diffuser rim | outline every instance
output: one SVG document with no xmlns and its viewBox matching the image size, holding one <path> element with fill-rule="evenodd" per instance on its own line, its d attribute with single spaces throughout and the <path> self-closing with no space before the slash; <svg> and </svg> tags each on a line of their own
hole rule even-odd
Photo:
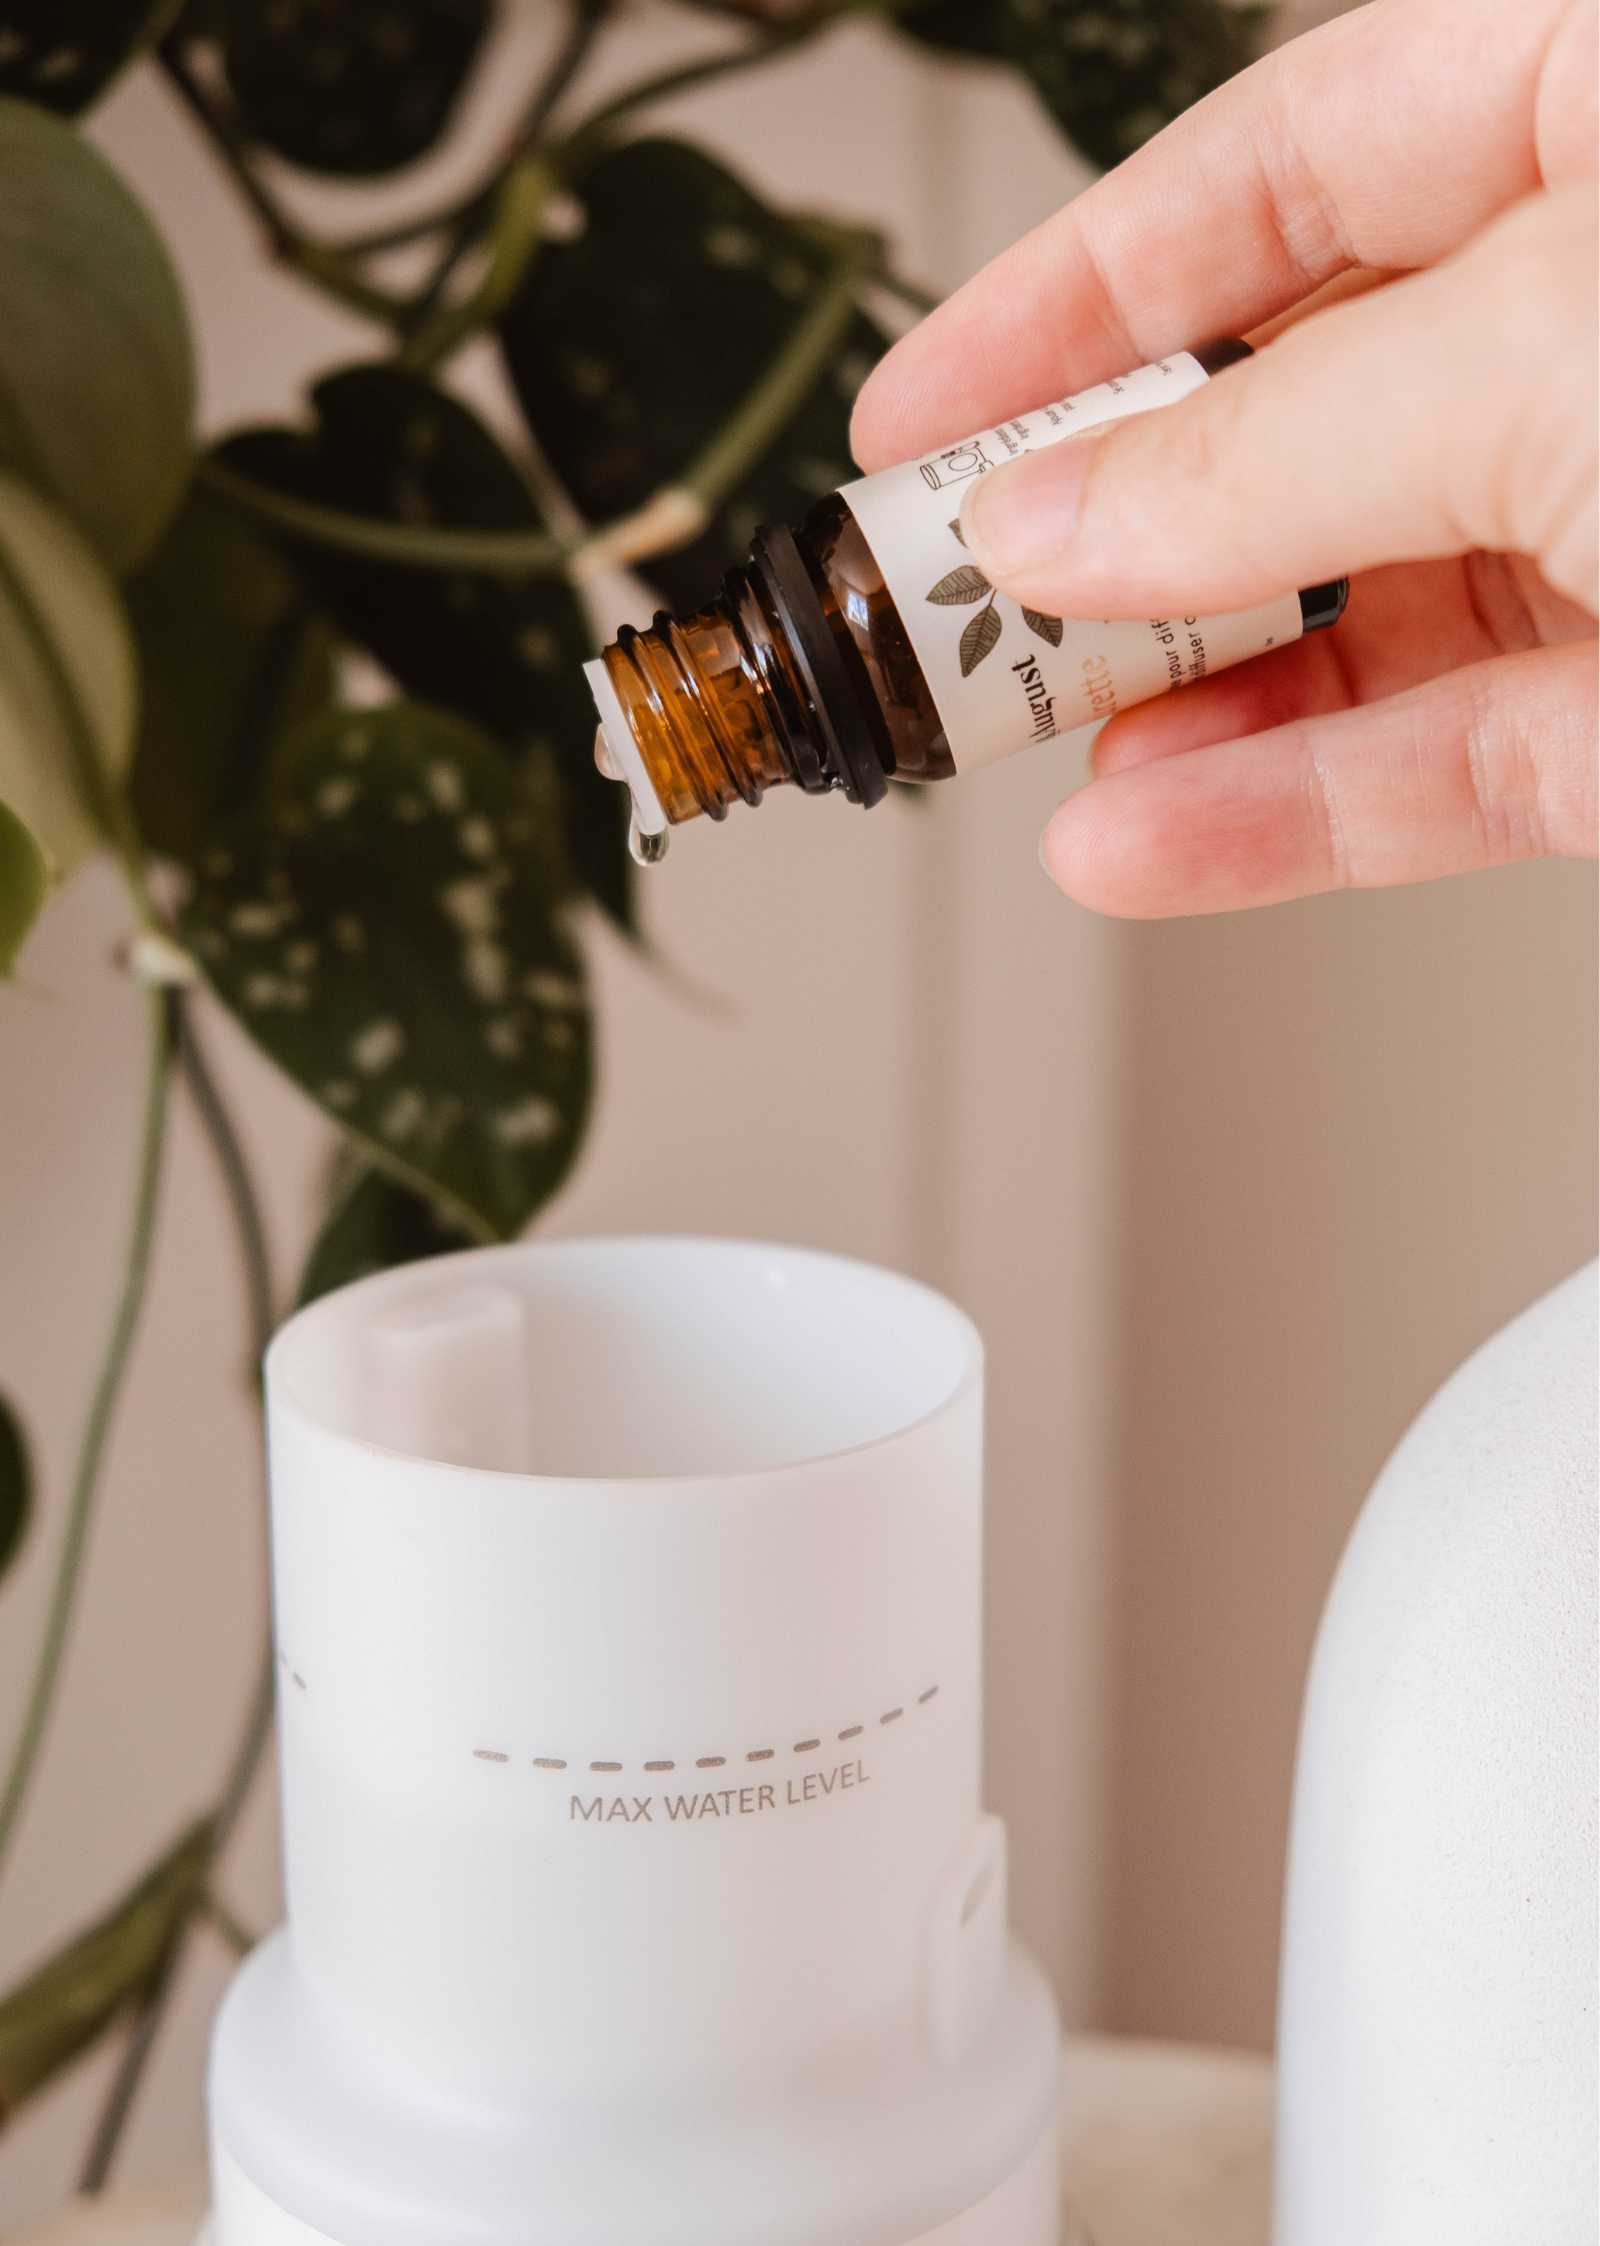
<svg viewBox="0 0 1600 2246">
<path fill-rule="evenodd" d="M 942 1292 L 906 1274 L 865 1259 L 793 1244 L 719 1234 L 597 1233 L 550 1241 L 517 1241 L 475 1246 L 368 1274 L 295 1311 L 276 1332 L 262 1360 L 269 1408 L 315 1436 L 399 1469 L 467 1476 L 484 1483 L 567 1491 L 576 1485 L 598 1492 L 710 1490 L 758 1480 L 770 1487 L 823 1466 L 864 1458 L 927 1427 L 959 1407 L 985 1380 L 985 1347 L 980 1330 L 967 1313 Z M 859 1442 L 823 1447 L 777 1463 L 638 1474 L 578 1474 L 495 1468 L 438 1459 L 391 1447 L 333 1424 L 297 1394 L 289 1363 L 311 1329 L 356 1297 L 393 1291 L 402 1296 L 424 1276 L 448 1285 L 448 1274 L 457 1267 L 483 1278 L 488 1261 L 554 1258 L 595 1247 L 610 1250 L 733 1250 L 752 1260 L 767 1256 L 866 1276 L 934 1306 L 960 1338 L 965 1358 L 958 1376 L 929 1408 Z"/>
</svg>

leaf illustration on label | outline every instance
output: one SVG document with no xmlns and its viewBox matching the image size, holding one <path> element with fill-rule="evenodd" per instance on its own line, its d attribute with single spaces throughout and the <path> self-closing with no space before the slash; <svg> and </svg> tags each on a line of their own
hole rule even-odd
<svg viewBox="0 0 1600 2246">
<path fill-rule="evenodd" d="M 1063 622 L 1059 617 L 1049 616 L 1025 607 L 1022 612 L 1024 619 L 1030 630 L 1053 646 L 1059 648 L 1063 638 Z"/>
<path fill-rule="evenodd" d="M 991 604 L 972 619 L 962 633 L 959 645 L 960 665 L 963 677 L 967 677 L 993 649 L 1001 636 L 1001 619 Z"/>
<path fill-rule="evenodd" d="M 931 603 L 939 605 L 968 605 L 983 598 L 992 591 L 990 581 L 975 567 L 969 564 L 950 572 L 939 581 L 925 597 Z"/>
<path fill-rule="evenodd" d="M 964 547 L 966 543 L 959 517 L 951 520 L 948 525 L 949 528 Z"/>
</svg>

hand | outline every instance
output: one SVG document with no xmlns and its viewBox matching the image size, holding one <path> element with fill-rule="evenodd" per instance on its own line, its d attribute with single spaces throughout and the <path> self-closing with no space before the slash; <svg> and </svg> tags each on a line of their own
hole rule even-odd
<svg viewBox="0 0 1600 2246">
<path fill-rule="evenodd" d="M 1223 612 L 1347 573 L 1351 607 L 1337 628 L 1111 720 L 1095 742 L 1092 783 L 1057 810 L 1043 839 L 1046 867 L 1069 894 L 1104 912 L 1149 916 L 1227 909 L 1333 888 L 1416 880 L 1543 852 L 1592 853 L 1596 826 L 1596 8 L 1591 0 L 1381 0 L 1272 54 L 1201 104 L 969 283 L 890 352 L 858 400 L 852 442 L 870 471 L 1192 343 L 1260 328 L 1257 353 L 1176 405 L 993 470 L 974 494 L 967 535 L 976 561 L 1003 591 L 1047 613 L 1112 616 Z"/>
</svg>

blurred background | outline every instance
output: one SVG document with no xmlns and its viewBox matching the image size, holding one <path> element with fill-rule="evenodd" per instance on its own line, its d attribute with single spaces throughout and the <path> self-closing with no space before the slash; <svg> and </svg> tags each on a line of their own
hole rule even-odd
<svg viewBox="0 0 1600 2246">
<path fill-rule="evenodd" d="M 1012 1827 L 1016 1922 L 1053 1974 L 1068 2023 L 1269 2048 L 1288 1797 L 1299 1698 L 1320 1604 L 1363 1493 L 1408 1420 L 1465 1353 L 1595 1251 L 1595 871 L 1558 863 L 1212 921 L 1115 926 L 1064 901 L 1037 867 L 1037 830 L 1084 770 L 1078 736 L 873 815 L 797 797 L 681 833 L 644 897 L 662 966 L 593 931 L 603 1060 L 597 1127 L 543 1231 L 703 1230 L 790 1240 L 885 1261 L 942 1287 L 977 1317 L 990 1347 L 988 1797 Z M 181 1099 L 152 1290 L 119 1420 L 68 1673 L 0 1912 L 0 1983 L 92 1913 L 210 1792 L 250 1694 L 264 1581 L 260 1459 L 244 1383 L 245 1327 L 219 1186 Z M 14 1725 L 39 1627 L 58 1508 L 123 1246 L 142 1053 L 135 995 L 110 958 L 125 921 L 112 878 L 91 868 L 48 913 L 0 1007 L 0 1377 L 26 1410 L 41 1465 L 43 1512 L 0 1619 L 0 1731 Z M 1018 78 L 917 52 L 859 21 L 792 58 L 660 110 L 773 198 L 882 225 L 903 271 L 946 291 L 1089 180 Z M 293 413 L 306 373 L 366 352 L 371 332 L 272 269 L 184 112 L 144 65 L 95 113 L 90 132 L 152 209 L 185 274 L 201 350 L 204 430 Z M 214 1008 L 205 1026 L 267 1191 L 281 1282 L 310 1239 L 330 1138 L 309 1107 Z M 230 1960 L 197 1942 L 120 2169 L 130 2179 L 200 2154 L 203 2039 Z M 111 2060 L 103 2053 L 50 2093 L 0 2145 L 0 2231 L 46 2210 L 70 2183 Z M 272 1783 L 261 1779 L 226 1884 L 236 1914 L 259 1930 L 277 1914 Z M 636 0 L 596 72 L 632 77 L 683 46 L 683 14 Z M 550 27 L 538 0 L 516 0 L 484 67 L 483 96 Z M 461 385 L 490 419 L 507 420 L 487 349 L 461 362 Z M 626 583 L 606 588 L 600 624 L 647 620 L 650 600 Z M 316 190 L 331 224 L 356 207 L 350 190 Z M 1280 11 L 1278 37 L 1331 10 Z"/>
</svg>

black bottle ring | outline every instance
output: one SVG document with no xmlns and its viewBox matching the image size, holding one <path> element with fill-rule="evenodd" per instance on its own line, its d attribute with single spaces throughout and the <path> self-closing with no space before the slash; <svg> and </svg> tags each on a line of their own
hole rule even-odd
<svg viewBox="0 0 1600 2246">
<path fill-rule="evenodd" d="M 885 798 L 889 788 L 874 738 L 858 705 L 847 670 L 803 557 L 792 533 L 782 526 L 764 526 L 756 531 L 751 548 L 751 563 L 788 629 L 791 645 L 828 752 L 827 764 L 850 800 L 869 808 Z"/>
</svg>

